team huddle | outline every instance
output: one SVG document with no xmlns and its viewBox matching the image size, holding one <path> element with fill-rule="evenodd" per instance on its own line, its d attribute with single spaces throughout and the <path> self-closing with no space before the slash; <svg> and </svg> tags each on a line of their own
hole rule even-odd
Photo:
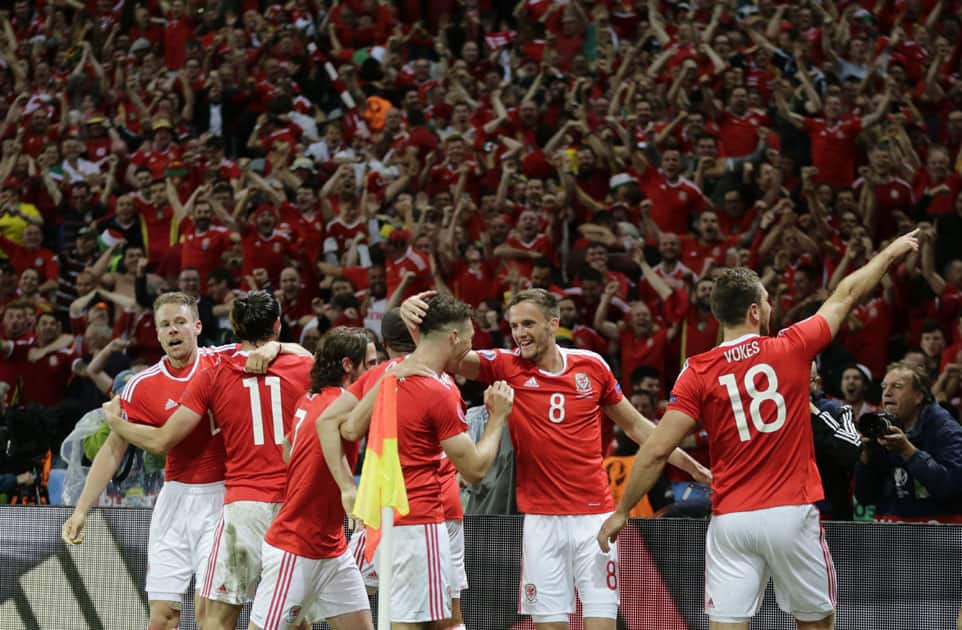
<svg viewBox="0 0 962 630">
<path fill-rule="evenodd" d="M 153 311 L 165 357 L 130 380 L 119 397 L 104 406 L 112 434 L 96 456 L 75 510 L 63 527 L 63 538 L 72 545 L 83 541 L 86 514 L 117 469 L 129 444 L 167 455 L 164 486 L 153 510 L 148 546 L 149 630 L 168 630 L 178 627 L 182 599 L 195 577 L 197 622 L 203 630 L 235 628 L 243 605 L 252 601 L 250 629 L 305 628 L 324 619 L 337 629 L 373 629 L 367 589 L 378 586 L 365 539 L 377 532 L 358 528 L 348 543 L 343 527 L 358 494 L 354 476 L 360 442 L 367 434 L 376 403 L 389 393 L 396 402 L 398 451 L 410 512 L 395 519 L 390 606 L 393 628 L 463 628 L 459 593 L 467 588 L 459 481 L 477 483 L 486 476 L 507 425 L 515 452 L 517 506 L 524 516 L 519 607 L 542 630 L 566 629 L 579 597 L 587 630 L 615 630 L 619 603 L 617 533 L 668 462 L 713 487 L 713 516 L 706 546 L 705 610 L 714 628 L 745 628 L 759 607 L 769 575 L 775 579 L 778 604 L 804 628 L 834 627 L 835 573 L 812 503 L 821 498 L 807 405 L 809 363 L 831 340 L 852 307 L 870 293 L 893 262 L 918 245 L 914 233 L 901 237 L 840 284 L 816 315 L 769 338 L 767 327 L 772 308 L 758 276 L 743 267 L 725 271 L 715 285 L 711 307 L 725 334 L 721 346 L 690 359 L 675 385 L 667 412 L 657 427 L 632 407 L 605 361 L 596 353 L 557 346 L 558 302 L 552 294 L 535 288 L 512 295 L 507 313 L 516 350 L 472 350 L 471 308 L 449 296 L 422 292 L 385 315 L 381 335 L 390 360 L 377 365 L 375 345 L 362 329 L 336 328 L 327 333 L 313 356 L 296 344 L 277 344 L 281 309 L 272 294 L 256 290 L 235 299 L 229 319 L 239 344 L 198 349 L 201 326 L 193 299 L 179 292 L 160 295 Z M 612 500 L 600 450 L 602 414 L 641 446 L 625 494 L 617 507 Z M 454 374 L 485 383 L 486 427 L 476 444 L 470 436 Z M 699 421 L 709 432 L 712 473 L 677 447 Z"/>
</svg>

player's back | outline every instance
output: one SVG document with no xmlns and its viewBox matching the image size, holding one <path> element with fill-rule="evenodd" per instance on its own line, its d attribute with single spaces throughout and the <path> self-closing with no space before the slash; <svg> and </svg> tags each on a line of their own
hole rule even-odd
<svg viewBox="0 0 962 630">
<path fill-rule="evenodd" d="M 267 533 L 265 539 L 272 546 L 292 552 L 299 556 L 317 559 L 335 557 L 344 551 L 346 544 L 343 529 L 344 512 L 340 500 L 340 492 L 325 462 L 315 427 L 315 421 L 323 412 L 343 391 L 341 387 L 327 387 L 315 394 L 307 393 L 297 402 L 289 435 L 290 453 L 284 502 Z M 359 443 L 342 441 L 343 449 L 352 469 L 356 461 Z"/>
<path fill-rule="evenodd" d="M 813 503 L 823 498 L 822 488 L 815 461 L 809 406 L 810 365 L 815 355 L 831 339 L 827 324 L 821 317 L 813 317 L 780 332 L 777 337 L 746 335 L 689 359 L 674 386 L 668 406 L 702 421 L 708 434 L 713 478 L 713 511 L 718 514 L 781 506 Z"/>
<path fill-rule="evenodd" d="M 161 427 L 178 408 L 180 399 L 192 378 L 217 364 L 222 356 L 234 350 L 234 345 L 199 349 L 194 362 L 182 368 L 173 368 L 165 357 L 152 366 L 134 375 L 126 385 L 121 395 L 121 407 L 128 420 L 135 423 Z M 165 463 L 165 480 L 186 483 L 208 483 L 225 480 L 225 450 L 223 440 L 211 421 L 205 419 L 200 422 L 186 438 L 176 445 L 167 453 Z"/>
<path fill-rule="evenodd" d="M 399 525 L 406 525 L 443 522 L 446 518 L 443 469 L 444 453 L 440 442 L 468 430 L 461 405 L 460 393 L 453 380 L 442 375 L 437 377 L 415 376 L 399 381 L 397 396 L 398 451 L 411 512 L 397 521 Z"/>
<path fill-rule="evenodd" d="M 216 425 L 222 431 L 226 452 L 226 488 L 225 503 L 242 500 L 269 502 L 280 502 L 283 498 L 287 470 L 282 457 L 282 442 L 291 425 L 296 403 L 308 389 L 313 362 L 310 357 L 281 355 L 270 365 L 266 374 L 256 375 L 244 372 L 247 354 L 239 351 L 227 357 L 192 383 L 182 402 L 199 414 L 209 409 Z"/>
</svg>

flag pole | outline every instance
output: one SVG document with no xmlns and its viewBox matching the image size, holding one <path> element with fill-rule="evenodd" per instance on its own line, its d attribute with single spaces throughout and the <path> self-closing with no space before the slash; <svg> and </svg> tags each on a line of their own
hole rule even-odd
<svg viewBox="0 0 962 630">
<path fill-rule="evenodd" d="M 381 537 L 378 550 L 378 563 L 377 570 L 379 578 L 378 595 L 378 617 L 377 630 L 391 630 L 391 608 L 390 604 L 393 578 L 393 545 L 394 507 L 384 505 L 381 509 Z"/>
</svg>

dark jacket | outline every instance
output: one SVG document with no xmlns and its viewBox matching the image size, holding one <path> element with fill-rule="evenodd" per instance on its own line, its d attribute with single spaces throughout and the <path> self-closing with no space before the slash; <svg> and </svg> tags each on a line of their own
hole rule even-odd
<svg viewBox="0 0 962 630">
<path fill-rule="evenodd" d="M 919 450 L 905 463 L 902 458 L 875 445 L 867 446 L 874 450 L 869 464 L 857 463 L 855 473 L 855 494 L 860 503 L 876 505 L 876 517 L 881 519 L 938 520 L 962 521 L 962 426 L 944 409 L 935 402 L 923 408 L 919 420 L 907 435 L 908 439 Z"/>
<path fill-rule="evenodd" d="M 815 456 L 825 495 L 825 499 L 817 504 L 822 517 L 829 520 L 853 520 L 853 507 L 850 493 L 852 476 L 860 451 L 860 438 L 855 427 L 852 407 L 821 396 L 813 402 L 819 410 L 818 414 L 812 414 L 812 421 Z"/>
</svg>

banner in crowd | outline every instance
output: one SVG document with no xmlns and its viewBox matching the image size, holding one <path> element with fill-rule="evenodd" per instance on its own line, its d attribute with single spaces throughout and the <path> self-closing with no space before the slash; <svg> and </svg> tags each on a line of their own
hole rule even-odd
<svg viewBox="0 0 962 630">
<path fill-rule="evenodd" d="M 148 621 L 144 585 L 149 510 L 116 508 L 93 511 L 88 518 L 86 541 L 69 549 L 60 539 L 61 526 L 72 508 L 0 506 L 0 629 L 85 630 L 143 630 Z M 836 626 L 840 630 L 875 628 L 910 630 L 952 628 L 960 605 L 960 568 L 962 564 L 962 527 L 949 525 L 826 523 L 825 530 L 838 572 L 839 611 Z M 708 521 L 688 519 L 645 519 L 632 521 L 619 538 L 621 606 L 618 628 L 628 630 L 666 630 L 703 629 L 709 627 L 702 609 L 705 535 Z M 466 563 L 471 588 L 461 596 L 466 626 L 472 630 L 508 630 L 533 628 L 530 619 L 517 615 L 522 517 L 468 516 L 465 523 Z M 769 629 L 795 628 L 788 616 L 778 610 L 770 587 L 753 627 Z M 192 605 L 186 602 L 180 629 L 195 630 Z M 573 622 L 570 630 L 582 629 L 581 622 Z M 239 627 L 247 627 L 246 609 Z"/>
</svg>

